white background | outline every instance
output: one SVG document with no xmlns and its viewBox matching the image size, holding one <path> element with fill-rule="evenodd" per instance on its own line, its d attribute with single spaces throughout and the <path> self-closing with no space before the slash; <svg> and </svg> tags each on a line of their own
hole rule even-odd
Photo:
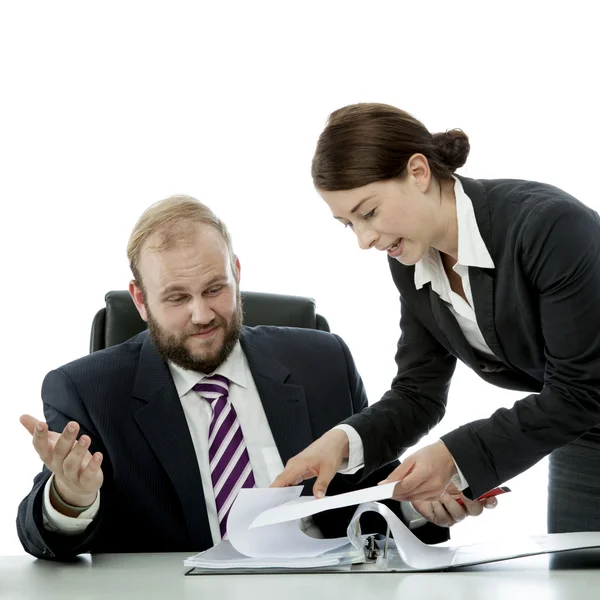
<svg viewBox="0 0 600 600">
<path fill-rule="evenodd" d="M 188 193 L 206 202 L 229 224 L 242 265 L 242 289 L 314 296 L 320 311 L 350 346 L 373 403 L 386 390 L 396 370 L 393 359 L 398 333 L 398 304 L 384 255 L 360 251 L 352 234 L 335 222 L 311 186 L 310 163 L 316 140 L 330 111 L 354 101 L 387 101 L 413 113 L 433 132 L 459 126 L 470 135 L 472 151 L 464 173 L 470 176 L 528 178 L 554 183 L 598 209 L 598 32 L 587 2 L 377 2 L 184 2 L 72 1 L 34 2 L 9 0 L 0 3 L 0 142 L 2 377 L 0 456 L 0 554 L 22 553 L 14 528 L 17 506 L 40 466 L 17 416 L 27 411 L 41 417 L 40 386 L 46 371 L 87 353 L 91 320 L 108 290 L 126 288 L 129 276 L 124 247 L 138 215 L 152 202 L 174 193 Z M 455 544 L 517 534 L 546 532 L 546 461 L 509 483 L 513 489 L 496 510 L 453 528 Z M 510 406 L 520 394 L 494 389 L 460 366 L 452 385 L 447 416 L 424 443 L 469 420 L 484 417 L 500 406 Z"/>
</svg>

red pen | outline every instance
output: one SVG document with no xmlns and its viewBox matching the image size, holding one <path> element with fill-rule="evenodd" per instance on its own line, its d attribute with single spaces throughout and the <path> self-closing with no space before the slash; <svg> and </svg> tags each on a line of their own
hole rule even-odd
<svg viewBox="0 0 600 600">
<path fill-rule="evenodd" d="M 490 497 L 494 497 L 512 491 L 506 486 L 501 486 L 493 489 L 485 493 L 476 499 L 479 501 Z M 461 506 L 465 506 L 461 498 L 457 498 L 456 500 Z"/>
</svg>

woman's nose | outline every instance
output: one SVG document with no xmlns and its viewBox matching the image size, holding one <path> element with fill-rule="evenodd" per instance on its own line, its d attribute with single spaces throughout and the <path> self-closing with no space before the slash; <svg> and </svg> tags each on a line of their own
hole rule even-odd
<svg viewBox="0 0 600 600">
<path fill-rule="evenodd" d="M 370 229 L 365 228 L 356 232 L 357 237 L 358 239 L 359 247 L 364 250 L 369 249 L 374 246 L 378 238 L 376 232 Z"/>
</svg>

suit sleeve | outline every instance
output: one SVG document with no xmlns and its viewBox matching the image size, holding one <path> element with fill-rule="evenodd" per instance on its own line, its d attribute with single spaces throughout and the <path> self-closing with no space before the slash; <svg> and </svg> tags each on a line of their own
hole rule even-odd
<svg viewBox="0 0 600 600">
<path fill-rule="evenodd" d="M 61 560 L 69 560 L 82 553 L 89 552 L 93 540 L 102 522 L 108 494 L 103 493 L 103 500 L 98 515 L 85 531 L 78 535 L 65 535 L 47 530 L 43 524 L 43 497 L 45 485 L 52 473 L 44 466 L 42 472 L 35 477 L 32 489 L 19 506 L 17 520 L 17 530 L 21 543 L 27 552 L 38 558 Z M 45 418 L 51 431 L 62 432 L 68 422 L 72 420 L 78 422 L 81 428 L 80 435 L 87 434 L 91 439 L 90 453 L 100 451 L 105 456 L 102 467 L 106 477 L 108 462 L 105 451 L 73 384 L 66 374 L 58 369 L 49 373 L 44 380 L 42 387 L 42 395 Z"/>
<path fill-rule="evenodd" d="M 364 445 L 365 475 L 394 460 L 417 441 L 439 422 L 445 413 L 448 389 L 456 364 L 456 358 L 446 351 L 413 314 L 401 297 L 401 333 L 396 356 L 397 372 L 390 389 L 379 401 L 344 421 L 348 425 L 354 427 L 361 437 Z"/>
<path fill-rule="evenodd" d="M 334 335 L 340 345 L 344 355 L 347 368 L 347 373 L 348 381 L 352 398 L 353 412 L 358 413 L 366 409 L 368 405 L 368 401 L 364 385 L 356 367 L 354 360 L 348 347 L 341 337 Z"/>
<path fill-rule="evenodd" d="M 539 344 L 543 344 L 546 359 L 543 390 L 538 394 L 532 394 L 516 402 L 511 409 L 499 409 L 488 419 L 472 422 L 442 437 L 470 484 L 470 496 L 475 497 L 526 470 L 553 450 L 574 440 L 591 428 L 600 424 L 600 222 L 597 215 L 583 206 L 575 204 L 559 208 L 549 202 L 545 210 L 532 213 L 523 228 L 521 254 L 522 265 L 536 297 L 539 310 Z"/>
</svg>

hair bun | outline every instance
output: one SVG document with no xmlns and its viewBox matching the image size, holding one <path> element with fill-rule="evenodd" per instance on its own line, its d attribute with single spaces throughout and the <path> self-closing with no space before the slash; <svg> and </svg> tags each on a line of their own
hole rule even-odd
<svg viewBox="0 0 600 600">
<path fill-rule="evenodd" d="M 445 132 L 435 133 L 432 137 L 441 161 L 453 172 L 465 164 L 470 150 L 470 145 L 468 137 L 465 132 L 460 129 L 453 129 Z"/>
</svg>

